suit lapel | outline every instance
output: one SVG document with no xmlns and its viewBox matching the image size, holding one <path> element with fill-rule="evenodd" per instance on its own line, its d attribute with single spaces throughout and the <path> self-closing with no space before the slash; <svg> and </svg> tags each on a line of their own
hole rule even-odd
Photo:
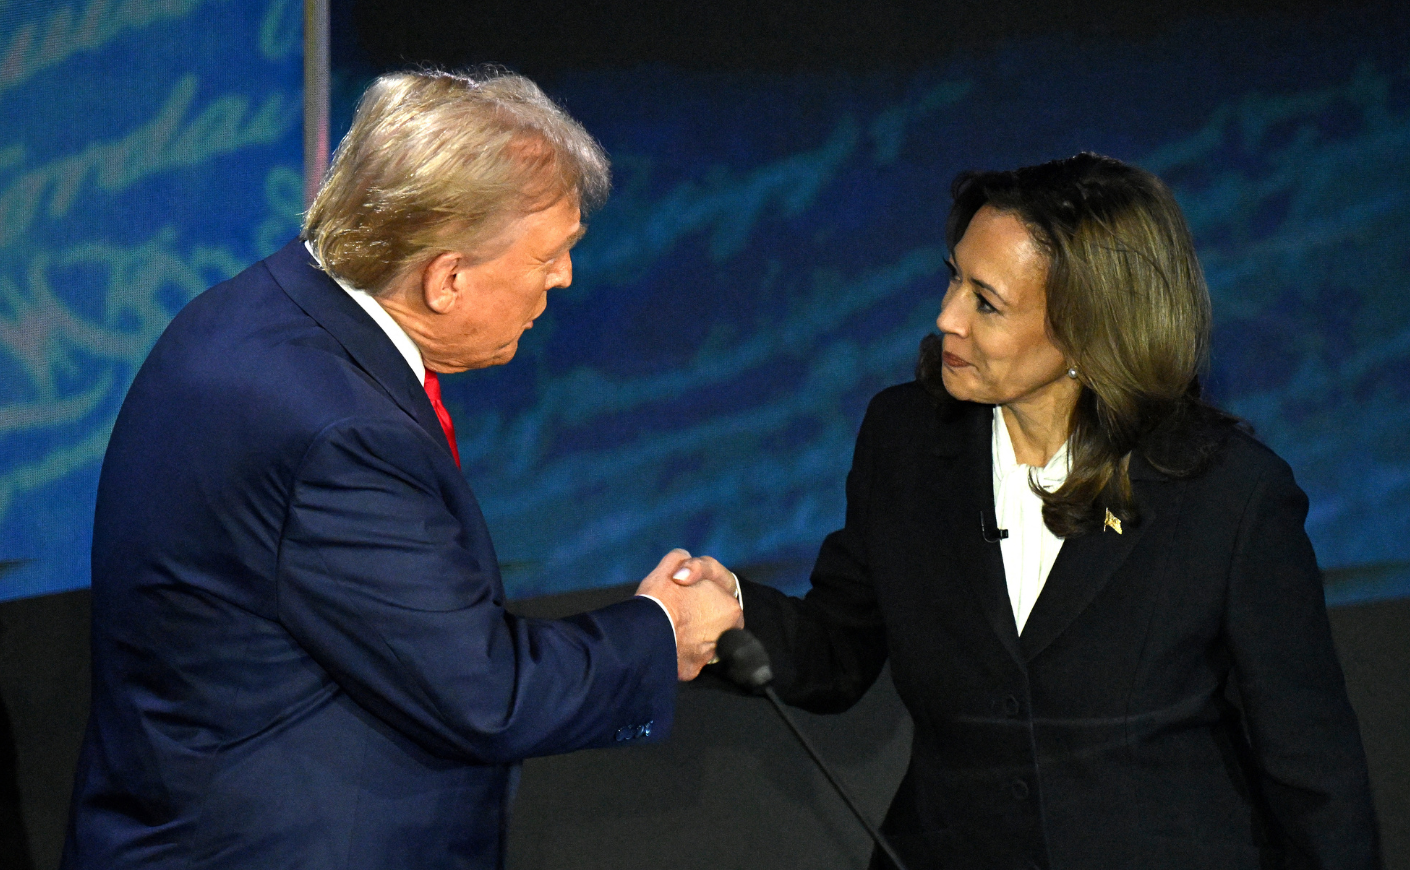
<svg viewBox="0 0 1410 870">
<path fill-rule="evenodd" d="M 271 273 L 287 295 L 336 339 L 353 359 L 388 395 L 400 408 L 420 424 L 436 442 L 449 449 L 445 436 L 424 389 L 392 341 L 361 307 L 326 274 L 317 265 L 301 240 L 296 239 L 265 261 Z"/>
<path fill-rule="evenodd" d="M 1111 581 L 1116 571 L 1126 560 L 1152 527 L 1161 513 L 1170 509 L 1163 501 L 1173 486 L 1136 456 L 1131 463 L 1132 485 L 1141 513 L 1139 524 L 1128 524 L 1120 535 L 1109 529 L 1072 537 L 1065 540 L 1020 637 L 1020 644 L 1024 661 L 1031 661 L 1061 635 Z"/>
<path fill-rule="evenodd" d="M 992 409 L 987 406 L 966 406 L 957 419 L 943 423 L 935 451 L 949 467 L 936 476 L 940 487 L 933 497 L 939 500 L 942 525 L 953 550 L 954 568 L 965 577 L 979 606 L 995 635 L 1016 662 L 1023 662 L 1019 639 L 1008 594 L 1000 546 L 997 540 L 989 541 L 984 537 L 994 538 L 997 526 L 993 497 L 992 468 Z"/>
</svg>

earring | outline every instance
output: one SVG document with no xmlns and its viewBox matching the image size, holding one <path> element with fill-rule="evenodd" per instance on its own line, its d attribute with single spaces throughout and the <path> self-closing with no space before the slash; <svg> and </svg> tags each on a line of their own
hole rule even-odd
<svg viewBox="0 0 1410 870">
<path fill-rule="evenodd" d="M 1078 375 L 1077 367 L 1071 366 L 1067 371 L 1067 376 L 1071 379 L 1077 379 Z"/>
</svg>

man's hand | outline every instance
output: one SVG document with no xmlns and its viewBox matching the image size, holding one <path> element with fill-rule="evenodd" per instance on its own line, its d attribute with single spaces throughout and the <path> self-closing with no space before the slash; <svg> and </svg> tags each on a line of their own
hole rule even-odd
<svg viewBox="0 0 1410 870">
<path fill-rule="evenodd" d="M 679 680 L 693 680 L 714 655 L 716 639 L 727 629 L 743 627 L 742 611 L 732 593 L 733 578 L 725 571 L 729 586 L 718 583 L 699 583 L 700 576 L 691 585 L 672 579 L 674 575 L 679 575 L 686 563 L 719 563 L 712 559 L 691 559 L 684 550 L 672 550 L 639 585 L 636 594 L 651 596 L 663 604 L 673 622 L 676 638 Z M 691 569 L 703 575 L 704 569 L 697 564 L 688 567 L 686 577 L 692 576 Z"/>
</svg>

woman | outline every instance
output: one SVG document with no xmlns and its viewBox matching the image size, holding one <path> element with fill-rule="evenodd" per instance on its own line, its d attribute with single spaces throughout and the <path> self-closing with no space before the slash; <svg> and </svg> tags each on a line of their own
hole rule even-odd
<svg viewBox="0 0 1410 870">
<path fill-rule="evenodd" d="M 804 600 L 743 581 L 746 625 L 769 648 L 781 696 L 816 712 L 845 710 L 866 691 L 889 658 L 894 682 L 914 721 L 913 758 L 882 828 L 911 868 L 1376 868 L 1379 855 L 1363 750 L 1331 641 L 1317 564 L 1303 525 L 1308 503 L 1284 462 L 1200 398 L 1197 373 L 1206 360 L 1210 321 L 1208 294 L 1184 220 L 1169 190 L 1151 174 L 1112 159 L 1086 154 L 1012 172 L 966 173 L 957 178 L 947 229 L 952 274 L 933 336 L 923 344 L 917 380 L 876 395 L 863 422 L 848 483 L 846 525 L 825 540 Z"/>
</svg>

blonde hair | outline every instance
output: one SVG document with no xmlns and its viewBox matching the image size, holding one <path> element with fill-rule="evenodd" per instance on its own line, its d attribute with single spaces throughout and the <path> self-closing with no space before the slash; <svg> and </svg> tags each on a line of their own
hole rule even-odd
<svg viewBox="0 0 1410 870">
<path fill-rule="evenodd" d="M 512 220 L 572 195 L 585 213 L 605 201 L 610 185 L 609 161 L 598 143 L 529 79 L 489 67 L 472 75 L 431 70 L 390 73 L 378 77 L 361 97 L 351 128 L 336 150 L 330 169 L 304 220 L 302 236 L 310 242 L 323 266 L 344 280 L 375 295 L 385 290 L 400 273 L 441 250 L 457 250 L 473 255 Z"/>
</svg>

